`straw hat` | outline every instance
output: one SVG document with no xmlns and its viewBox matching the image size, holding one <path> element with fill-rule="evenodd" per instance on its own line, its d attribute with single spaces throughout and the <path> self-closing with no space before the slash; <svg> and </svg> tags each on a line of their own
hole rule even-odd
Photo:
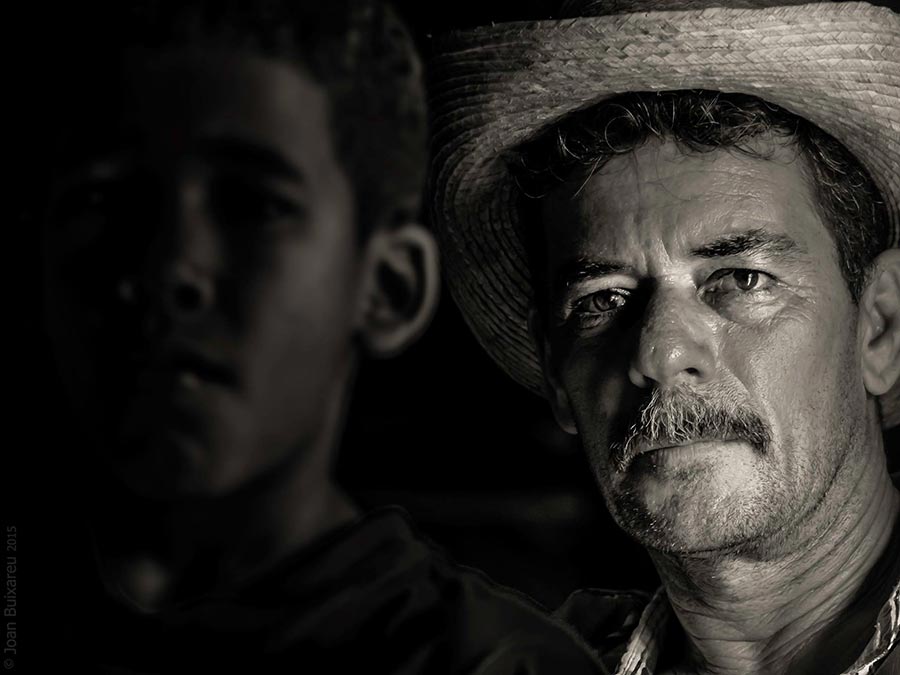
<svg viewBox="0 0 900 675">
<path fill-rule="evenodd" d="M 527 318 L 532 294 L 527 256 L 517 230 L 517 188 L 501 155 L 570 113 L 625 92 L 684 89 L 706 89 L 755 95 L 808 119 L 839 140 L 865 164 L 888 204 L 892 246 L 900 245 L 900 18 L 888 9 L 857 2 L 792 4 L 790 0 L 691 0 L 623 2 L 568 0 L 560 20 L 499 24 L 451 34 L 440 44 L 430 67 L 433 146 L 431 216 L 441 238 L 449 288 L 482 346 L 512 378 L 542 396 L 540 363 L 528 333 Z M 900 385 L 881 398 L 885 428 L 900 424 Z M 666 11 L 641 11 L 664 6 Z"/>
</svg>

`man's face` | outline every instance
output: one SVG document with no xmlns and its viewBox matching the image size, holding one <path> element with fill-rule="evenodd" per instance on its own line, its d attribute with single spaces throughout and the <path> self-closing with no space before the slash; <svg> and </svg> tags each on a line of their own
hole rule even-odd
<svg viewBox="0 0 900 675">
<path fill-rule="evenodd" d="M 45 228 L 46 298 L 49 331 L 66 383 L 81 419 L 115 471 L 136 491 L 150 495 L 218 494 L 234 489 L 322 439 L 337 391 L 349 368 L 360 255 L 351 188 L 335 156 L 325 94 L 317 84 L 286 63 L 233 52 L 175 50 L 153 54 L 137 53 L 86 101 L 73 101 Z"/>
<path fill-rule="evenodd" d="M 675 144 L 655 142 L 613 160 L 585 183 L 563 187 L 545 199 L 542 207 L 547 241 L 550 303 L 544 320 L 545 366 L 558 418 L 571 421 L 581 436 L 607 503 L 617 522 L 649 548 L 687 553 L 751 546 L 797 524 L 815 508 L 842 465 L 860 444 L 867 417 L 867 401 L 858 356 L 855 306 L 839 270 L 834 244 L 814 205 L 801 160 L 793 149 L 772 144 L 770 160 L 720 150 L 704 154 L 684 154 Z"/>
</svg>

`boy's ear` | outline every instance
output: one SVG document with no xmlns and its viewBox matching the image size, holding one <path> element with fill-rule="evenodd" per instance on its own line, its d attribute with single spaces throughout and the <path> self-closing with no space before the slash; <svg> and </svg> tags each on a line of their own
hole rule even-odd
<svg viewBox="0 0 900 675">
<path fill-rule="evenodd" d="M 549 341 L 543 326 L 543 321 L 537 309 L 533 305 L 529 312 L 528 322 L 529 332 L 541 363 L 544 387 L 544 394 L 551 408 L 558 425 L 565 432 L 574 435 L 578 433 L 568 395 L 560 383 L 553 366 L 553 360 Z"/>
<path fill-rule="evenodd" d="M 900 249 L 889 249 L 878 256 L 874 262 L 872 275 L 860 302 L 860 331 L 863 378 L 866 389 L 872 396 L 879 396 L 890 390 L 900 378 Z"/>
<path fill-rule="evenodd" d="M 433 235 L 421 224 L 410 222 L 394 226 L 377 228 L 370 235 L 367 243 L 363 268 L 363 280 L 357 324 L 363 344 L 370 355 L 378 357 L 390 357 L 401 351 L 417 339 L 428 325 L 436 309 L 439 296 L 440 284 L 438 249 Z"/>
</svg>

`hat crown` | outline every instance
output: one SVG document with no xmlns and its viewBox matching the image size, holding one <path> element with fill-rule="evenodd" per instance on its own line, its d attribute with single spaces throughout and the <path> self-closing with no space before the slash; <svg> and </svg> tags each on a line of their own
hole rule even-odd
<svg viewBox="0 0 900 675">
<path fill-rule="evenodd" d="M 742 9 L 757 9 L 770 7 L 807 4 L 811 0 L 668 0 L 664 2 L 657 0 L 563 0 L 560 6 L 559 18 L 569 18 L 645 12 L 700 10 L 715 8 Z"/>
</svg>

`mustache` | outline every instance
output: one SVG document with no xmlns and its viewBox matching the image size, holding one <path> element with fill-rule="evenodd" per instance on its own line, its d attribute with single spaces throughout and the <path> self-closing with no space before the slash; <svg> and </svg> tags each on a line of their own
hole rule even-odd
<svg viewBox="0 0 900 675">
<path fill-rule="evenodd" d="M 748 405 L 729 395 L 702 394 L 687 387 L 683 386 L 669 390 L 655 389 L 640 407 L 631 424 L 621 424 L 611 429 L 609 444 L 612 458 L 619 470 L 624 470 L 639 453 L 648 447 L 661 447 L 686 444 L 703 440 L 740 440 L 748 443 L 761 453 L 765 453 L 771 443 L 771 430 L 765 420 Z"/>
</svg>

